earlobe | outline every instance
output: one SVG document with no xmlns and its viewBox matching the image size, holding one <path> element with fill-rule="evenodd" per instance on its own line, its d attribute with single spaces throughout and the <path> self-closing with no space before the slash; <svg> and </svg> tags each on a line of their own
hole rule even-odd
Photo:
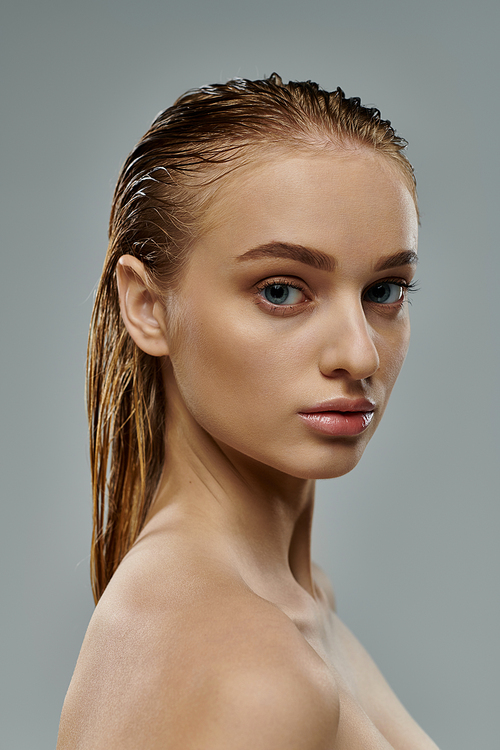
<svg viewBox="0 0 500 750">
<path fill-rule="evenodd" d="M 124 255 L 118 261 L 116 271 L 117 282 L 121 314 L 126 327 L 131 337 L 140 349 L 153 356 L 168 356 L 169 350 L 166 334 L 166 324 L 163 307 L 155 294 L 150 288 L 146 271 L 141 261 L 131 255 Z"/>
</svg>

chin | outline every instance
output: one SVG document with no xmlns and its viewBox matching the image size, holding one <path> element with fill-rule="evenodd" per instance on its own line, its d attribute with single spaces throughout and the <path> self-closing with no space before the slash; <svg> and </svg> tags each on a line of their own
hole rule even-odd
<svg viewBox="0 0 500 750">
<path fill-rule="evenodd" d="M 336 462 L 328 464 L 326 463 L 309 468 L 304 467 L 302 470 L 296 468 L 291 474 L 297 478 L 314 480 L 338 478 L 347 474 L 353 470 L 357 465 L 360 459 L 359 457 L 355 460 L 351 461 Z"/>
<path fill-rule="evenodd" d="M 291 451 L 282 461 L 279 460 L 272 464 L 266 462 L 269 466 L 298 479 L 316 480 L 337 478 L 343 476 L 353 470 L 359 462 L 368 443 L 368 439 L 361 441 L 354 439 L 348 441 L 344 439 L 343 441 L 336 441 L 332 446 L 332 443 L 320 450 L 303 446 L 295 451 Z"/>
<path fill-rule="evenodd" d="M 276 440 L 274 436 L 261 436 L 261 442 L 247 440 L 243 442 L 233 435 L 217 435 L 215 430 L 209 432 L 204 426 L 211 438 L 236 467 L 240 465 L 256 475 L 263 477 L 270 473 L 278 472 L 282 475 L 305 480 L 327 479 L 340 477 L 352 471 L 358 464 L 373 434 L 375 425 L 359 435 L 328 438 L 313 435 L 295 436 L 288 440 Z"/>
</svg>

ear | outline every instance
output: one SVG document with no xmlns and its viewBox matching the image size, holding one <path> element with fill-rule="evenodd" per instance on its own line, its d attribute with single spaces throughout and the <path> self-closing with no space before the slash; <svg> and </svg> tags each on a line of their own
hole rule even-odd
<svg viewBox="0 0 500 750">
<path fill-rule="evenodd" d="M 163 306 L 149 287 L 148 278 L 143 263 L 131 255 L 123 255 L 118 261 L 116 272 L 120 306 L 122 317 L 129 334 L 140 349 L 153 356 L 167 356 L 169 352 L 166 331 L 166 320 Z"/>
</svg>

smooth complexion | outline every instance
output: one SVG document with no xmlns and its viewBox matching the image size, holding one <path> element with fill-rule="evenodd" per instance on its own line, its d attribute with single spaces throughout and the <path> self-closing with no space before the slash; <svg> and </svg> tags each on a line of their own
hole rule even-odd
<svg viewBox="0 0 500 750">
<path fill-rule="evenodd" d="M 265 547 L 275 573 L 284 563 L 305 589 L 312 593 L 309 551 L 314 479 L 340 476 L 354 468 L 379 423 L 408 348 L 410 328 L 405 286 L 411 283 L 415 269 L 418 222 L 412 197 L 399 175 L 383 159 L 367 151 L 288 155 L 255 164 L 222 183 L 207 223 L 209 229 L 193 246 L 178 289 L 167 298 L 167 310 L 149 294 L 140 262 L 123 258 L 121 269 L 122 312 L 129 331 L 141 348 L 164 359 L 165 385 L 168 406 L 166 468 L 152 513 L 177 499 L 185 512 L 196 506 L 207 522 L 239 529 L 238 546 L 261 568 L 260 550 Z M 308 416 L 322 404 L 338 400 L 352 404 L 368 402 L 357 416 L 364 423 L 342 434 L 327 434 Z M 265 293 L 269 286 L 289 289 L 292 303 L 283 306 L 271 303 Z M 375 292 L 383 282 L 388 287 L 389 303 L 373 301 Z M 338 410 L 331 418 L 347 421 Z M 134 269 L 134 277 L 126 276 L 126 268 Z M 190 487 L 190 498 L 179 498 Z"/>
<path fill-rule="evenodd" d="M 150 288 L 141 262 L 127 255 L 119 261 L 118 280 L 123 320 L 139 348 L 162 359 L 168 407 L 165 470 L 145 528 L 111 580 L 93 617 L 66 704 L 59 748 L 73 747 L 71 738 L 80 737 L 80 748 L 207 748 L 299 750 L 430 750 L 435 747 L 402 707 L 365 651 L 335 615 L 333 595 L 325 576 L 311 564 L 310 543 L 315 479 L 343 475 L 355 466 L 380 421 L 407 350 L 409 337 L 407 289 L 415 270 L 418 223 L 414 203 L 400 175 L 383 158 L 365 150 L 331 151 L 303 154 L 285 153 L 237 172 L 222 182 L 205 230 L 192 247 L 178 287 L 159 300 Z"/>
<path fill-rule="evenodd" d="M 409 337 L 409 320 L 405 286 L 412 281 L 417 240 L 417 220 L 412 198 L 398 175 L 390 171 L 380 157 L 362 153 L 281 159 L 252 168 L 248 173 L 230 181 L 217 198 L 225 214 L 217 226 L 195 245 L 178 296 L 181 323 L 178 336 L 168 342 L 173 379 L 189 415 L 237 462 L 238 453 L 293 477 L 318 478 L 338 476 L 352 470 L 377 427 L 406 354 Z M 299 418 L 323 403 L 336 399 L 369 400 L 367 426 L 349 439 L 332 439 L 316 432 L 310 421 Z M 286 256 L 286 245 L 300 246 L 326 260 L 320 269 Z M 285 288 L 291 304 L 272 304 L 268 290 Z M 387 284 L 388 302 L 374 302 L 373 288 L 382 283 Z M 395 267 L 377 269 L 396 256 Z"/>
</svg>

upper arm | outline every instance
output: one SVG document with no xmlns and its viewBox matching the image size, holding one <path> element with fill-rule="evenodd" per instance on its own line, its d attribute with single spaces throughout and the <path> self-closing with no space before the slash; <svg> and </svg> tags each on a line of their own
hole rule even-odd
<svg viewBox="0 0 500 750">
<path fill-rule="evenodd" d="M 183 740 L 186 747 L 202 747 L 206 750 L 215 750 L 226 747 L 236 750 L 330 750 L 334 748 L 338 722 L 338 699 L 330 685 L 326 685 L 317 675 L 308 675 L 292 666 L 284 669 L 256 665 L 253 669 L 238 670 L 210 680 L 192 708 L 192 721 Z"/>
</svg>

